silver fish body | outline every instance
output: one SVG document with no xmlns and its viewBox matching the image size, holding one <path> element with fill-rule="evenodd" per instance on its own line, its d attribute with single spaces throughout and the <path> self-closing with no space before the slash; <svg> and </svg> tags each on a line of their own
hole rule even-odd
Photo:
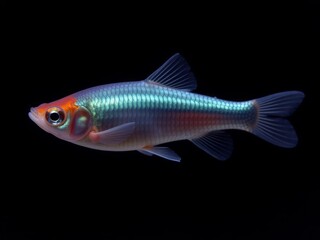
<svg viewBox="0 0 320 240">
<path fill-rule="evenodd" d="M 235 102 L 222 100 L 215 98 L 171 88 L 144 81 L 138 82 L 130 82 L 104 85 L 85 90 L 74 95 L 76 97 L 78 105 L 87 108 L 92 115 L 94 120 L 94 124 L 99 132 L 130 122 L 135 122 L 135 131 L 126 140 L 115 146 L 110 146 L 111 150 L 124 151 L 140 149 L 146 146 L 155 146 L 163 143 L 187 139 L 194 139 L 200 137 L 209 132 L 213 131 L 229 129 L 237 129 L 250 131 L 256 119 L 257 112 L 254 101 Z M 103 146 L 104 149 L 109 146 Z"/>
<path fill-rule="evenodd" d="M 235 129 L 249 132 L 277 146 L 289 148 L 294 147 L 297 143 L 298 139 L 294 129 L 287 119 L 301 103 L 304 97 L 304 93 L 297 91 L 282 92 L 256 99 L 238 102 L 224 100 L 189 92 L 196 88 L 196 80 L 187 63 L 179 54 L 175 54 L 153 73 L 142 81 L 108 84 L 90 88 L 73 94 L 62 99 L 30 109 L 29 117 L 44 130 L 64 140 L 83 146 L 95 149 L 110 151 L 124 151 L 137 150 L 147 155 L 156 155 L 174 161 L 180 161 L 180 157 L 173 150 L 157 145 L 180 140 L 189 140 L 204 151 L 220 160 L 224 160 L 231 156 L 233 145 L 232 139 L 226 130 Z"/>
</svg>

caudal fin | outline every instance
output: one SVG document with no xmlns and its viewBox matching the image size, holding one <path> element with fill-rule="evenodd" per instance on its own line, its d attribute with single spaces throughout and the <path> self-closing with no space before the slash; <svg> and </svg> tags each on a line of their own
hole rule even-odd
<svg viewBox="0 0 320 240">
<path fill-rule="evenodd" d="M 304 93 L 297 91 L 288 91 L 271 95 L 257 99 L 255 101 L 257 105 L 257 110 L 258 114 L 256 123 L 252 131 L 252 133 L 269 142 L 275 145 L 286 148 L 291 148 L 296 146 L 298 139 L 295 131 L 293 127 L 290 123 L 285 117 L 287 117 L 291 115 L 301 103 L 304 97 Z"/>
</svg>

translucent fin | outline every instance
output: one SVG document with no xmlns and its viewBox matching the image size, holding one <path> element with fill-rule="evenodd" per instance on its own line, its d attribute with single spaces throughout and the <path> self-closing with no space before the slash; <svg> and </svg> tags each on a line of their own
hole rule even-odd
<svg viewBox="0 0 320 240">
<path fill-rule="evenodd" d="M 144 150 L 136 150 L 143 154 L 147 156 L 153 156 L 153 154 Z"/>
<path fill-rule="evenodd" d="M 218 159 L 219 160 L 225 160 L 229 158 L 231 156 L 233 148 L 233 143 L 232 139 L 229 134 L 223 131 L 215 131 L 198 138 L 189 140 L 192 142 L 198 147 L 210 155 Z"/>
<path fill-rule="evenodd" d="M 304 97 L 304 93 L 297 91 L 289 91 L 287 92 L 283 92 L 260 98 L 255 100 L 257 106 L 258 112 L 257 121 L 254 128 L 253 127 L 252 133 L 269 142 L 275 145 L 286 148 L 291 148 L 296 146 L 298 139 L 295 131 L 289 121 L 283 118 L 288 116 L 292 114 L 300 104 Z"/>
<path fill-rule="evenodd" d="M 174 88 L 185 91 L 191 91 L 196 89 L 197 85 L 196 80 L 193 74 L 190 69 L 190 67 L 184 58 L 178 53 L 176 53 L 146 79 L 145 81 L 149 82 L 153 82 L 169 87 Z"/>
<path fill-rule="evenodd" d="M 180 162 L 181 159 L 179 155 L 177 155 L 174 151 L 167 147 L 148 147 L 138 150 L 140 152 L 144 154 L 149 156 L 154 155 L 156 155 L 163 158 L 174 161 Z"/>
<path fill-rule="evenodd" d="M 107 130 L 99 132 L 94 132 L 90 133 L 89 137 L 92 141 L 102 143 L 100 144 L 107 145 L 116 145 L 126 140 L 133 132 L 135 128 L 135 122 L 129 122 L 131 123 L 126 123 Z"/>
</svg>

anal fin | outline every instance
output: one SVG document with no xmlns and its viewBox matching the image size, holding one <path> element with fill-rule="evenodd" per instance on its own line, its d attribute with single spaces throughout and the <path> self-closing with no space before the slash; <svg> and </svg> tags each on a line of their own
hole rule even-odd
<svg viewBox="0 0 320 240">
<path fill-rule="evenodd" d="M 189 140 L 192 142 L 198 147 L 210 155 L 214 157 L 219 160 L 224 160 L 228 159 L 231 155 L 233 148 L 233 142 L 231 136 L 227 133 L 223 131 L 215 131 L 207 134 L 198 138 Z"/>
</svg>

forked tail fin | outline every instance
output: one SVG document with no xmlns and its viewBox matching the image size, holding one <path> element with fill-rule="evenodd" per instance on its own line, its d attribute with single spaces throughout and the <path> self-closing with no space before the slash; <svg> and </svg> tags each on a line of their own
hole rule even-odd
<svg viewBox="0 0 320 240">
<path fill-rule="evenodd" d="M 288 91 L 274 94 L 254 100 L 257 107 L 257 119 L 255 124 L 252 130 L 252 133 L 265 140 L 275 145 L 286 148 L 291 148 L 296 146 L 298 139 L 295 131 L 293 127 L 287 119 L 284 119 L 291 115 L 301 103 L 304 97 L 304 93 L 297 91 Z"/>
</svg>

